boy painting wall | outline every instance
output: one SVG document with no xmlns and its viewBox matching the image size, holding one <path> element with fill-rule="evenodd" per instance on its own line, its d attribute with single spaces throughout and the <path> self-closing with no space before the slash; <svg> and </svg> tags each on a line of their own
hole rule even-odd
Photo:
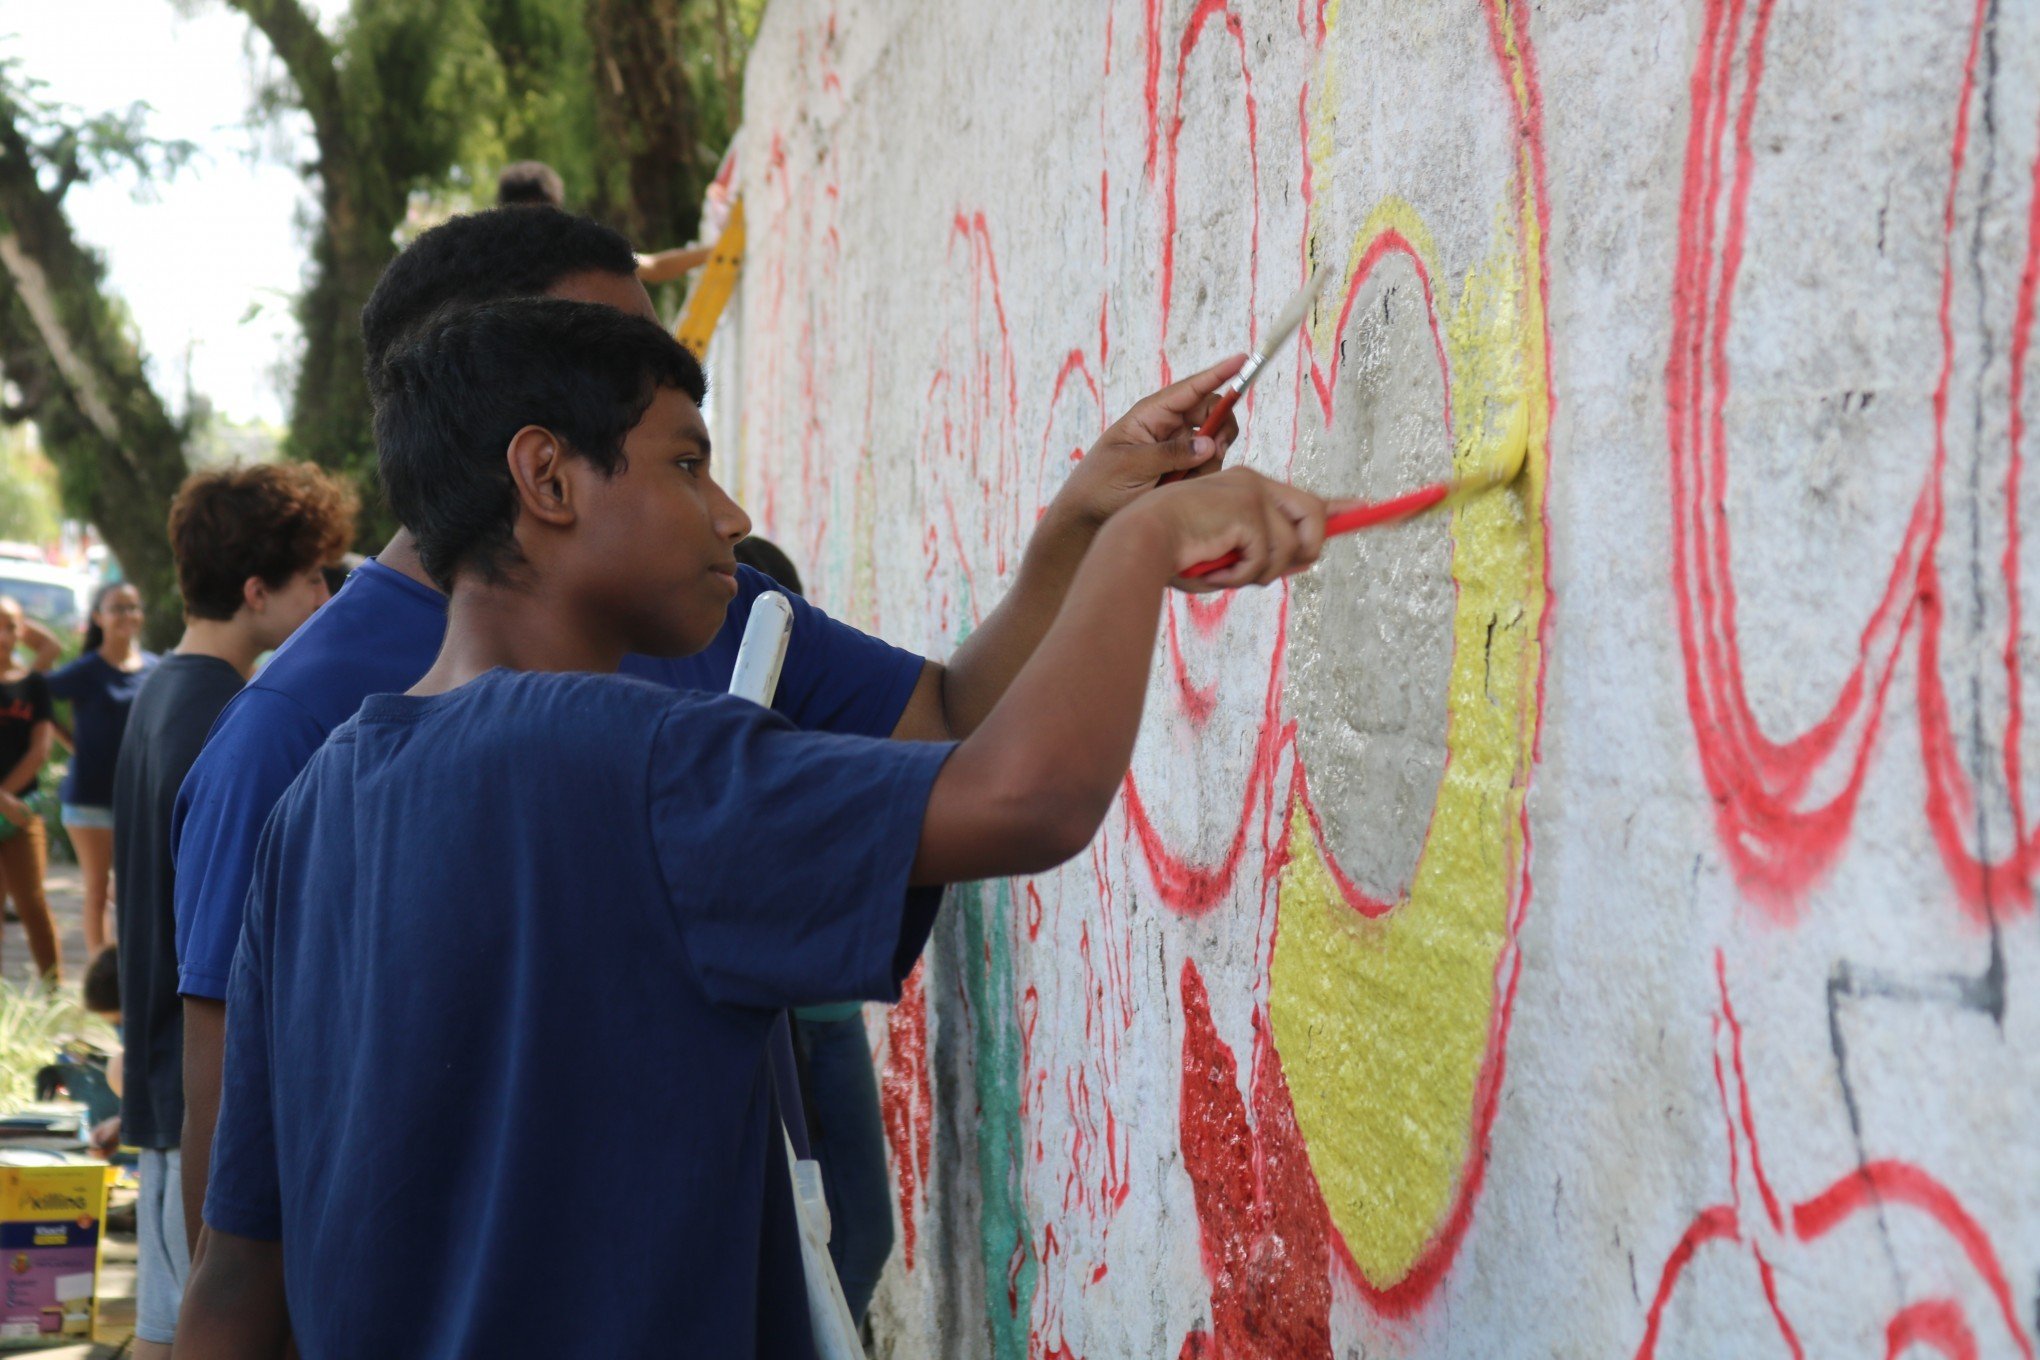
<svg viewBox="0 0 2040 1360">
<path fill-rule="evenodd" d="M 405 691 L 432 665 L 446 627 L 446 600 L 422 566 L 411 533 L 401 530 L 225 711 L 179 796 L 176 829 L 180 986 L 185 999 L 186 1124 L 182 1144 L 188 1230 L 195 1243 L 219 1093 L 228 973 L 240 933 L 258 836 L 275 803 L 325 738 L 372 693 Z M 1191 438 L 1209 395 L 1239 367 L 1235 358 L 1144 399 L 1100 438 L 1043 514 L 1009 593 L 944 666 L 873 639 L 795 598 L 795 619 L 775 708 L 800 728 L 851 735 L 924 739 L 967 735 L 985 717 L 1053 619 L 1078 564 L 1102 525 L 1171 472 L 1207 470 L 1238 430 L 1229 420 L 1216 440 Z M 608 229 L 545 206 L 518 206 L 458 217 L 418 237 L 389 267 L 362 315 L 372 393 L 380 387 L 384 356 L 398 340 L 444 309 L 538 294 L 601 305 L 648 319 L 654 314 L 629 243 Z M 720 630 L 706 648 L 685 657 L 626 657 L 621 670 L 673 688 L 724 692 L 753 599 L 771 583 L 741 568 Z"/>
<path fill-rule="evenodd" d="M 714 641 L 740 588 L 733 551 L 749 522 L 711 477 L 699 368 L 658 326 L 600 307 L 533 299 L 492 304 L 446 320 L 390 357 L 376 423 L 384 482 L 429 571 L 452 595 L 439 659 L 407 693 L 375 696 L 311 760 L 264 831 L 230 990 L 226 1073 L 202 1256 L 185 1302 L 180 1356 L 276 1356 L 293 1330 L 303 1355 L 811 1355 L 790 1198 L 760 1058 L 773 1015 L 792 1005 L 895 997 L 933 922 L 940 883 L 1049 869 L 1089 843 L 1123 779 L 1138 725 L 1165 586 L 1193 562 L 1241 553 L 1210 585 L 1262 583 L 1307 565 L 1322 545 L 1323 503 L 1243 470 L 1184 482 L 1140 499 L 1105 526 L 1040 643 L 996 705 L 959 745 L 804 732 L 772 712 L 722 694 L 676 691 L 615 674 L 626 655 L 687 656 Z M 553 1120 L 563 1093 L 588 1085 L 636 1093 L 604 1120 Z M 643 1158 L 663 1147 L 660 1211 L 645 1212 Z"/>
<path fill-rule="evenodd" d="M 154 667 L 134 700 L 113 773 L 114 861 L 119 882 L 118 927 L 123 1054 L 121 1140 L 139 1149 L 136 1356 L 167 1358 L 189 1263 L 178 1154 L 183 1118 L 181 1003 L 178 996 L 170 827 L 177 792 L 220 712 L 245 683 L 261 653 L 278 647 L 328 598 L 322 567 L 341 556 L 353 534 L 353 490 L 308 464 L 264 465 L 195 474 L 182 485 L 170 508 L 169 530 L 186 618 L 185 632 L 173 652 Z"/>
</svg>

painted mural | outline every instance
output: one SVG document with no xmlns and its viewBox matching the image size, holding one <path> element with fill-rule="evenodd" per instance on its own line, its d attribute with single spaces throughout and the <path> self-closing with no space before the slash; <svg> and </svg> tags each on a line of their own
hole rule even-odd
<svg viewBox="0 0 2040 1360">
<path fill-rule="evenodd" d="M 710 354 L 714 422 L 739 492 L 835 615 L 938 658 L 968 636 L 1010 580 L 1038 515 L 1083 449 L 1137 396 L 1248 342 L 1314 268 L 1334 271 L 1300 338 L 1243 405 L 1237 459 L 1330 493 L 1380 497 L 1487 464 L 1506 440 L 1528 438 L 1525 474 L 1506 490 L 1330 548 L 1319 571 L 1282 588 L 1171 601 L 1134 768 L 1098 842 L 1053 875 L 961 888 L 898 1006 L 871 1009 L 900 1245 L 873 1317 L 878 1354 L 906 1357 L 2026 1356 L 2040 1327 L 2040 1023 L 2029 999 L 2040 940 L 2024 714 L 2040 653 L 2023 616 L 2029 353 L 2040 281 L 2040 8 L 1990 0 L 1837 8 L 1803 1 L 1121 0 L 1028 6 L 773 0 L 752 61 L 738 174 L 752 231 L 744 282 Z"/>
</svg>

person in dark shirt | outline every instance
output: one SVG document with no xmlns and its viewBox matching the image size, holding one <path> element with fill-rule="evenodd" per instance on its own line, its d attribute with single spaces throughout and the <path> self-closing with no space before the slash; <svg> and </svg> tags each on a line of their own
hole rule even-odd
<svg viewBox="0 0 2040 1360">
<path fill-rule="evenodd" d="M 16 600 L 0 596 L 0 881 L 24 928 L 38 973 L 53 985 L 62 977 L 59 945 L 44 890 L 47 844 L 37 793 L 41 769 L 48 757 L 53 734 L 52 703 L 44 676 L 19 663 L 14 653 L 24 641 L 25 614 Z"/>
<path fill-rule="evenodd" d="M 176 648 L 154 668 L 135 699 L 112 781 L 117 866 L 123 1036 L 122 1140 L 139 1150 L 136 1357 L 167 1360 L 189 1266 L 178 1150 L 183 1118 L 182 1008 L 177 981 L 170 826 L 177 793 L 215 720 L 252 673 L 258 656 L 281 645 L 328 597 L 323 567 L 343 553 L 353 534 L 353 491 L 309 464 L 270 464 L 198 473 L 186 480 L 172 504 L 168 523 L 187 626 Z"/>
<path fill-rule="evenodd" d="M 79 658 L 48 673 L 48 688 L 53 699 L 70 703 L 72 759 L 59 791 L 62 821 L 77 856 L 83 886 L 83 930 L 88 961 L 107 945 L 111 934 L 110 894 L 113 846 L 113 784 L 115 764 L 131 706 L 146 675 L 158 658 L 138 645 L 145 612 L 140 591 L 129 583 L 111 583 L 101 586 L 93 601 L 88 629 Z"/>
<path fill-rule="evenodd" d="M 1101 529 L 1047 632 L 989 715 L 959 744 L 803 732 L 769 709 L 727 695 L 673 690 L 616 674 L 625 655 L 684 656 L 712 643 L 740 586 L 733 551 L 750 521 L 711 478 L 700 368 L 657 324 L 590 304 L 534 299 L 491 304 L 441 320 L 388 358 L 375 422 L 383 483 L 429 574 L 450 593 L 440 657 L 408 693 L 374 695 L 332 734 L 280 800 L 261 838 L 228 996 L 225 1078 L 204 1215 L 208 1236 L 183 1306 L 178 1352 L 218 1360 L 277 1355 L 291 1333 L 305 1356 L 585 1355 L 811 1356 L 798 1255 L 785 1253 L 794 1211 L 761 1052 L 779 1008 L 899 995 L 949 881 L 1045 871 L 1084 849 L 1125 778 L 1153 657 L 1164 587 L 1194 563 L 1239 552 L 1212 585 L 1264 583 L 1309 564 L 1322 542 L 1324 503 L 1239 469 L 1142 496 Z M 557 1118 L 563 1091 L 631 1090 L 600 1119 Z M 1212 394 L 1185 384 L 1161 394 L 1173 420 L 1193 428 Z M 664 1148 L 659 1212 L 644 1211 L 645 1148 Z"/>
</svg>

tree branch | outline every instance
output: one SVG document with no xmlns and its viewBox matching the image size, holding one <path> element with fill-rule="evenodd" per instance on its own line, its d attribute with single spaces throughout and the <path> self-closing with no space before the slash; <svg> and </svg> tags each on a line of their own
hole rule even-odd
<svg viewBox="0 0 2040 1360">
<path fill-rule="evenodd" d="M 300 103 L 313 122 L 315 135 L 326 158 L 332 158 L 347 141 L 336 48 L 319 27 L 313 17 L 295 0 L 226 0 L 262 33 L 289 74 Z"/>
<path fill-rule="evenodd" d="M 101 290 L 101 269 L 95 256 L 77 241 L 56 197 L 38 181 L 39 159 L 21 125 L 21 109 L 0 91 L 0 365 L 15 382 L 20 401 L 7 415 L 36 422 L 45 449 L 58 467 L 68 503 L 98 526 L 129 576 L 159 608 L 158 634 L 176 627 L 174 571 L 163 529 L 164 510 L 186 473 L 185 436 L 147 380 L 139 351 Z"/>
</svg>

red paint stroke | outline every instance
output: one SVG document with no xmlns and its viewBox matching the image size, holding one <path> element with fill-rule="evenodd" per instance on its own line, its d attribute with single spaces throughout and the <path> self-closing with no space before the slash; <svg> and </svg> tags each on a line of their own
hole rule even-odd
<svg viewBox="0 0 2040 1360">
<path fill-rule="evenodd" d="M 1124 804 L 1129 824 L 1163 906 L 1183 916 L 1200 916 L 1218 904 L 1230 889 L 1243 858 L 1253 813 L 1260 800 L 1272 794 L 1275 765 L 1283 742 L 1279 720 L 1280 686 L 1285 649 L 1288 604 L 1286 594 L 1279 610 L 1274 648 L 1255 752 L 1247 774 L 1242 806 L 1231 840 L 1216 864 L 1196 864 L 1168 849 L 1147 809 L 1134 776 L 1130 771 L 1124 783 Z"/>
<path fill-rule="evenodd" d="M 1258 113 L 1243 26 L 1222 0 L 1199 0 L 1179 39 L 1173 107 L 1167 135 L 1161 270 L 1159 286 L 1161 305 L 1158 346 L 1162 382 L 1167 383 L 1172 375 L 1167 340 L 1173 301 L 1174 266 L 1178 229 L 1177 191 L 1180 165 L 1179 144 L 1184 123 L 1183 96 L 1187 67 L 1212 18 L 1220 16 L 1238 51 L 1244 112 L 1248 169 L 1247 199 L 1250 207 L 1249 269 L 1246 320 L 1250 347 L 1257 333 L 1257 273 L 1253 264 L 1259 259 L 1260 203 L 1257 123 Z M 1199 687 L 1191 681 L 1175 615 L 1179 607 L 1186 611 L 1198 636 L 1210 638 L 1231 606 L 1231 595 L 1227 593 L 1198 597 L 1172 597 L 1169 603 L 1168 654 L 1186 714 L 1193 728 L 1201 726 L 1215 706 L 1215 685 Z M 1246 399 L 1250 412 L 1255 398 L 1250 390 Z"/>
<path fill-rule="evenodd" d="M 1638 1360 L 1655 1355 L 1655 1349 L 1664 1311 L 1688 1265 L 1702 1246 L 1715 1241 L 1740 1241 L 1740 1230 L 1735 1209 L 1726 1205 L 1717 1205 L 1702 1211 L 1688 1227 L 1668 1258 L 1661 1272 L 1658 1286 L 1648 1311 L 1644 1337 L 1636 1353 Z"/>
<path fill-rule="evenodd" d="M 1073 348 L 1065 355 L 1052 384 L 1048 403 L 1049 419 L 1044 427 L 1037 465 L 1034 498 L 1037 516 L 1042 512 L 1072 465 L 1081 460 L 1085 452 L 1084 446 L 1072 446 L 1067 450 L 1050 448 L 1049 442 L 1056 432 L 1056 414 L 1065 389 L 1073 378 L 1081 378 L 1096 413 L 1096 431 L 1101 435 L 1107 424 L 1107 414 L 1101 389 L 1082 348 Z M 1052 474 L 1056 479 L 1053 487 L 1047 480 Z"/>
<path fill-rule="evenodd" d="M 1782 1229 L 1784 1222 L 1782 1210 L 1765 1174 L 1755 1124 L 1743 1053 L 1743 1031 L 1730 997 L 1725 968 L 1725 954 L 1716 950 L 1716 973 L 1722 1008 L 1721 1015 L 1731 1034 L 1733 1068 L 1739 1090 L 1739 1109 L 1741 1122 L 1749 1143 L 1752 1171 L 1772 1228 Z"/>
<path fill-rule="evenodd" d="M 1752 1245 L 1752 1252 L 1757 1264 L 1767 1305 L 1780 1332 L 1795 1360 L 1804 1360 L 1804 1347 L 1783 1308 L 1778 1291 L 1775 1273 L 1770 1262 L 1763 1252 Z"/>
<path fill-rule="evenodd" d="M 2012 695 L 2003 738 L 2003 757 L 2014 828 L 2013 847 L 1988 864 L 1969 849 L 1962 827 L 1974 815 L 1975 795 L 1961 760 L 1940 668 L 1942 597 L 1936 553 L 1943 531 L 1948 412 L 1956 346 L 1952 315 L 1956 210 L 1967 152 L 1977 59 L 1988 5 L 1976 0 L 1964 59 L 1942 219 L 1942 263 L 1938 317 L 1942 352 L 1933 395 L 1932 458 L 1881 595 L 1858 639 L 1855 664 L 1829 708 L 1800 733 L 1780 742 L 1762 732 L 1748 699 L 1742 662 L 1726 503 L 1728 476 L 1725 406 L 1732 391 L 1727 351 L 1755 163 L 1752 130 L 1774 0 L 1759 0 L 1745 41 L 1743 0 L 1711 0 L 1689 82 L 1691 106 L 1673 297 L 1672 353 L 1667 366 L 1667 423 L 1673 490 L 1673 573 L 1688 699 L 1702 772 L 1715 802 L 1718 839 L 1741 887 L 1779 922 L 1795 921 L 1809 889 L 1828 871 L 1847 841 L 1907 634 L 1918 625 L 1917 705 L 1926 788 L 1924 816 L 1960 902 L 1972 919 L 1983 920 L 1991 902 L 2031 911 L 2040 840 L 2026 820 L 2019 761 L 2023 722 L 2015 642 L 2021 610 L 2017 577 L 2020 361 L 2014 364 L 2014 430 L 2007 474 L 2008 544 L 2003 566 L 2009 620 L 2005 660 Z M 2012 340 L 2021 361 L 2031 325 L 2033 280 L 2040 267 L 2040 196 L 2035 198 Z M 1733 107 L 1732 171 L 1725 218 L 1720 215 L 1722 161 Z M 1743 54 L 1741 90 L 1733 89 L 1738 49 Z"/>
<path fill-rule="evenodd" d="M 1257 129 L 1257 109 L 1243 28 L 1238 18 L 1226 6 L 1226 0 L 1200 0 L 1186 24 L 1179 45 L 1172 114 L 1168 130 L 1160 284 L 1161 334 L 1165 345 L 1173 297 L 1174 257 L 1178 223 L 1177 186 L 1180 138 L 1184 123 L 1183 90 L 1188 64 L 1204 34 L 1206 23 L 1215 16 L 1223 16 L 1224 26 L 1237 46 L 1246 124 L 1246 146 L 1249 176 L 1247 191 L 1252 213 L 1248 260 L 1257 260 L 1260 217 Z M 1255 332 L 1253 277 L 1250 272 L 1247 312 L 1250 342 Z M 1168 361 L 1165 347 L 1162 356 L 1164 381 L 1168 381 Z"/>
<path fill-rule="evenodd" d="M 1144 17 L 1145 82 L 1144 95 L 1147 133 L 1145 163 L 1146 172 L 1152 179 L 1157 167 L 1157 150 L 1160 126 L 1159 103 L 1159 86 L 1162 57 L 1161 28 L 1162 0 L 1145 0 Z"/>
<path fill-rule="evenodd" d="M 2016 585 L 2023 532 L 2019 511 L 2025 429 L 2024 379 L 2035 316 L 2036 293 L 2040 293 L 2040 153 L 2035 156 L 2029 190 L 2027 249 L 2016 298 L 2010 350 L 2008 463 L 2006 477 L 2006 545 L 2001 568 L 2007 584 L 2006 639 L 2003 654 L 2007 678 L 2007 713 L 2004 741 L 2004 767 L 2015 827 L 2027 826 L 2021 758 L 2024 724 L 2018 645 L 2022 627 L 2022 600 Z"/>
<path fill-rule="evenodd" d="M 2006 1331 L 2015 1341 L 2022 1355 L 2034 1360 L 2034 1348 L 2019 1320 L 2007 1276 L 1986 1233 L 1950 1191 L 1926 1171 L 1903 1161 L 1883 1160 L 1864 1164 L 1817 1196 L 1794 1207 L 1791 1218 L 1793 1231 L 1801 1241 L 1815 1241 L 1861 1211 L 1900 1205 L 1924 1213 L 1958 1245 L 1997 1303 Z"/>
<path fill-rule="evenodd" d="M 1376 268 L 1390 254 L 1408 260 L 1420 283 L 1427 321 L 1433 340 L 1443 390 L 1442 421 L 1449 438 L 1453 434 L 1452 377 L 1443 338 L 1443 328 L 1426 262 L 1401 232 L 1390 228 L 1374 238 L 1366 248 L 1347 285 L 1334 332 L 1334 343 L 1329 365 L 1322 368 L 1306 331 L 1305 342 L 1309 352 L 1309 373 L 1326 424 L 1333 419 L 1335 390 L 1339 365 L 1343 357 L 1343 337 L 1359 293 Z"/>
<path fill-rule="evenodd" d="M 1799 1251 L 1862 1213 L 1900 1207 L 1922 1212 L 1954 1243 L 1991 1294 L 2008 1337 L 2028 1360 L 2035 1360 L 2034 1347 L 2019 1319 L 2006 1272 L 1985 1230 L 1946 1186 L 1917 1165 L 1891 1158 L 1865 1163 L 1787 1213 L 1775 1207 L 1766 1181 L 1760 1180 L 1771 1221 L 1770 1240 L 1777 1249 Z M 1731 1185 L 1735 1203 L 1704 1209 L 1689 1225 L 1663 1267 L 1635 1360 L 1654 1357 L 1663 1311 L 1698 1247 L 1708 1241 L 1731 1240 L 1746 1245 L 1756 1264 L 1766 1303 L 1792 1355 L 1803 1356 L 1803 1347 L 1780 1298 L 1773 1262 L 1757 1241 L 1745 1237 L 1736 1205 L 1740 1205 L 1742 1164 L 1735 1152 L 1737 1118 L 1730 1113 L 1732 1102 L 1739 1111 L 1753 1175 L 1762 1162 L 1748 1085 L 1741 1058 L 1740 1025 L 1734 1018 L 1722 951 L 1716 950 L 1716 972 L 1722 1003 L 1714 1024 L 1730 1029 L 1739 1097 L 1733 1103 L 1722 1090 L 1723 1125 L 1731 1150 Z M 1910 1344 L 1932 1344 L 1949 1356 L 1974 1356 L 1975 1340 L 1959 1307 L 1949 1300 L 1929 1300 L 1908 1305 L 1892 1321 L 1888 1333 L 1893 1357 Z M 1802 1264 L 1793 1274 L 1806 1279 L 1809 1270 Z M 1721 1082 L 1718 1055 L 1714 1071 Z"/>
<path fill-rule="evenodd" d="M 1216 1032 L 1202 975 L 1187 959 L 1180 971 L 1185 1030 L 1180 1108 L 1181 1146 L 1197 1212 L 1203 1265 L 1211 1288 L 1209 1330 L 1187 1334 L 1179 1354 L 1227 1360 L 1331 1360 L 1328 1248 L 1329 1225 L 1264 1012 L 1256 1012 L 1253 1069 L 1250 1075 L 1252 1118 L 1240 1091 L 1235 1055 Z"/>
<path fill-rule="evenodd" d="M 1931 1347 L 1948 1360 L 1977 1360 L 1977 1343 L 1960 1308 L 1952 1299 L 1938 1298 L 1915 1302 L 1894 1316 L 1887 1327 L 1887 1360 L 1898 1360 L 1907 1349 L 1916 1346 Z"/>
<path fill-rule="evenodd" d="M 905 981 L 899 1003 L 887 1015 L 887 1053 L 881 1077 L 881 1116 L 896 1175 L 901 1224 L 902 1260 L 907 1271 L 915 1268 L 916 1212 L 932 1161 L 932 1089 L 927 1047 L 927 1009 L 924 960 L 917 963 Z"/>
</svg>

